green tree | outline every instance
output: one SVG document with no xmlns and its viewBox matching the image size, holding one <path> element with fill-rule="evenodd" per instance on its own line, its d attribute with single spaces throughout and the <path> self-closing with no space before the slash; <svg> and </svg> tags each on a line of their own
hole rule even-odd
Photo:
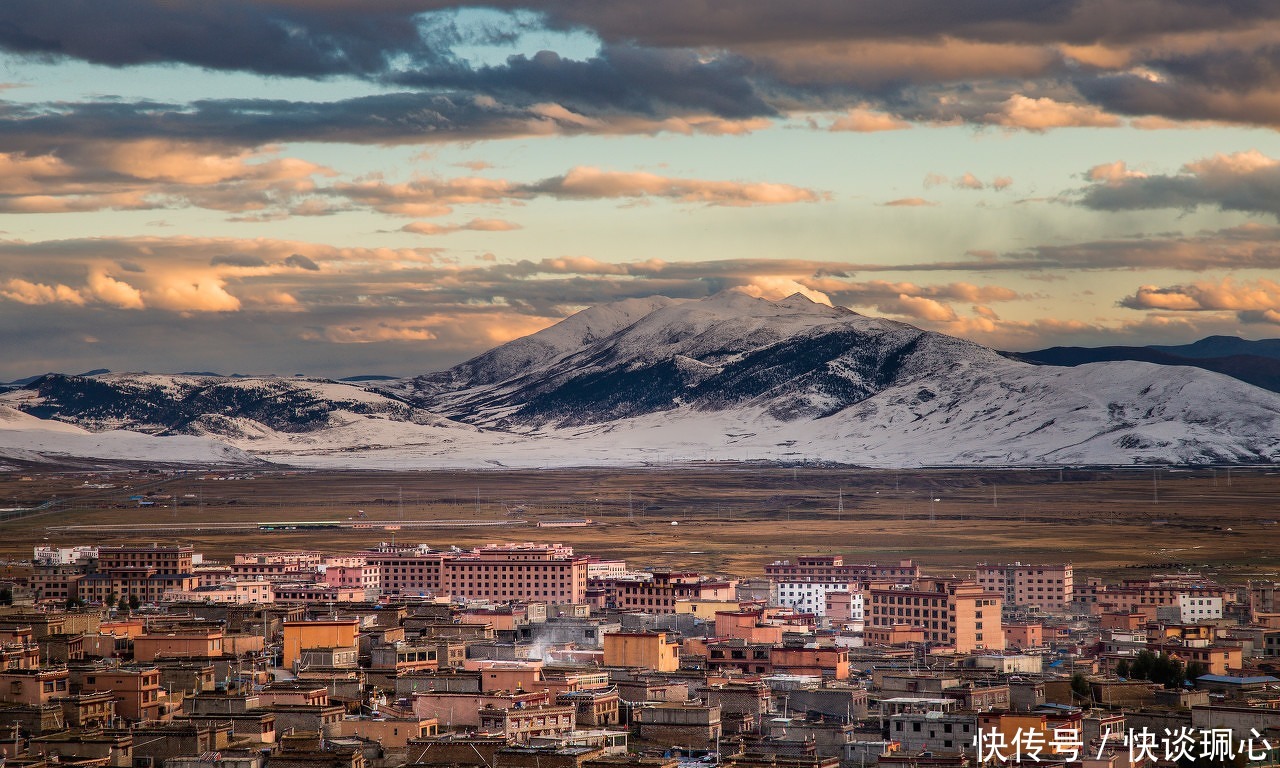
<svg viewBox="0 0 1280 768">
<path fill-rule="evenodd" d="M 139 599 L 136 594 L 130 594 L 128 597 L 128 605 L 130 610 L 135 610 L 139 608 L 141 604 Z"/>
<path fill-rule="evenodd" d="M 1122 658 L 1117 664 L 1115 671 L 1116 675 L 1123 678 L 1127 678 L 1131 677 L 1130 665 L 1128 661 Z"/>
<path fill-rule="evenodd" d="M 1129 677 L 1136 679 L 1144 679 L 1171 689 L 1181 687 L 1186 678 L 1184 667 L 1181 662 L 1163 653 L 1157 654 L 1146 650 L 1139 652 L 1129 667 Z"/>
<path fill-rule="evenodd" d="M 10 588 L 4 587 L 6 588 L 0 588 L 0 605 L 9 606 L 13 604 L 13 594 Z"/>
</svg>

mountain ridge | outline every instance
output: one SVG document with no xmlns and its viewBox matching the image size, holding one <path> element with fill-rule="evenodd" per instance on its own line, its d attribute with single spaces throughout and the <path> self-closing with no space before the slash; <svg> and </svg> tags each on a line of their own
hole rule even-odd
<svg viewBox="0 0 1280 768">
<path fill-rule="evenodd" d="M 1280 395 L 1200 368 L 1127 361 L 1054 368 L 1012 358 L 977 343 L 793 296 L 773 302 L 730 290 L 697 301 L 652 297 L 596 306 L 532 335 L 502 345 L 446 370 L 393 381 L 346 382 L 298 377 L 242 378 L 111 373 L 90 377 L 49 376 L 0 396 L 0 405 L 90 430 L 128 430 L 161 441 L 177 436 L 219 440 L 248 458 L 302 466 L 353 467 L 449 467 L 641 464 L 664 460 L 817 461 L 868 466 L 1273 462 L 1280 456 Z"/>
</svg>

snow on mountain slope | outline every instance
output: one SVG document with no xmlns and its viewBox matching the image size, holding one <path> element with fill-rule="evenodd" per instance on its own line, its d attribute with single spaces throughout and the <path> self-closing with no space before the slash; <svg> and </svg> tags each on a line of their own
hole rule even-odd
<svg viewBox="0 0 1280 768">
<path fill-rule="evenodd" d="M 591 341 L 575 352 L 531 363 L 506 380 L 468 378 L 470 362 L 450 370 L 447 377 L 422 377 L 414 382 L 449 383 L 432 394 L 430 385 L 416 386 L 422 405 L 443 415 L 477 425 L 518 431 L 597 423 L 681 407 L 705 411 L 762 405 L 769 414 L 781 420 L 827 416 L 875 393 L 894 380 L 928 368 L 942 356 L 987 366 L 1004 363 L 1000 356 L 984 347 L 901 324 L 811 302 L 799 294 L 775 303 L 730 290 L 705 299 L 662 306 L 611 335 Z"/>
<path fill-rule="evenodd" d="M 611 336 L 657 309 L 674 304 L 675 300 L 660 296 L 641 299 L 629 299 L 583 310 L 544 330 L 509 342 L 444 372 L 416 377 L 400 384 L 400 388 L 411 393 L 434 393 L 458 387 L 501 382 L 526 371 L 532 366 L 545 369 L 567 355 L 602 338 Z M 387 391 L 396 391 L 396 385 L 389 385 Z"/>
<path fill-rule="evenodd" d="M 344 414 L 436 425 L 443 421 L 410 404 L 354 384 L 299 378 L 230 378 L 211 376 L 132 374 L 111 374 L 87 377 L 52 374 L 0 396 L 0 403 L 9 403 L 30 414 L 44 418 L 68 421 L 97 430 L 120 428 L 152 434 L 181 434 L 222 436 L 249 440 L 258 435 L 307 432 L 343 423 Z"/>
<path fill-rule="evenodd" d="M 92 432 L 72 424 L 40 419 L 6 406 L 0 406 L 0 458 L 36 462 L 48 462 L 66 458 L 112 461 L 145 461 L 168 464 L 227 465 L 251 465 L 261 462 L 245 452 L 219 441 L 187 436 L 155 437 L 135 432 L 113 430 L 101 432 Z"/>
<path fill-rule="evenodd" d="M 870 466 L 1272 462 L 1280 457 L 1280 396 L 1202 369 L 1133 362 L 1098 363 L 1071 368 L 1037 366 L 1009 359 L 975 343 L 815 303 L 798 295 L 775 303 L 729 291 L 700 301 L 636 300 L 593 308 L 530 337 L 509 343 L 444 372 L 393 382 L 370 382 L 364 387 L 321 380 L 148 375 L 50 376 L 0 397 L 29 415 L 0 410 L 0 432 L 29 432 L 27 418 L 50 417 L 95 429 L 128 428 L 142 432 L 207 436 L 272 462 L 315 467 L 535 467 L 656 463 L 697 460 L 829 461 Z"/>
</svg>

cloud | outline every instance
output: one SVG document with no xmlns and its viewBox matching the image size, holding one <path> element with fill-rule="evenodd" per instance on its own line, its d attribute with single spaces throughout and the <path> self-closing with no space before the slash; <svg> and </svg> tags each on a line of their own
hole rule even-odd
<svg viewBox="0 0 1280 768">
<path fill-rule="evenodd" d="M 1016 128 L 1034 131 L 1043 131 L 1055 128 L 1080 127 L 1120 127 L 1123 123 L 1119 117 L 1105 113 L 1096 106 L 1061 102 L 1048 97 L 1029 98 L 1020 94 L 1014 94 L 1003 103 L 1000 112 L 990 122 L 1009 128 Z"/>
<path fill-rule="evenodd" d="M 82 305 L 86 302 L 80 291 L 62 284 L 51 285 L 36 283 L 17 278 L 11 278 L 3 283 L 3 288 L 0 288 L 0 295 L 10 300 L 29 305 L 35 305 L 59 303 L 67 303 L 77 305 Z"/>
<path fill-rule="evenodd" d="M 430 341 L 439 338 L 433 331 L 423 326 L 403 323 L 379 322 L 368 325 L 340 326 L 327 327 L 317 332 L 313 331 L 303 335 L 305 339 L 326 341 L 340 344 L 369 343 L 393 341 Z"/>
<path fill-rule="evenodd" d="M 640 172 L 613 172 L 580 165 L 562 176 L 549 178 L 528 186 L 530 192 L 561 198 L 588 199 L 662 197 L 689 203 L 703 203 L 709 205 L 744 206 L 818 202 L 824 197 L 820 192 L 791 185 L 774 183 L 717 181 L 675 178 Z"/>
<path fill-rule="evenodd" d="M 1219 154 L 1184 165 L 1179 173 L 1171 175 L 1147 175 L 1129 172 L 1124 165 L 1097 166 L 1089 171 L 1087 178 L 1094 183 L 1083 191 L 1080 201 L 1082 205 L 1095 210 L 1125 210 L 1171 208 L 1191 209 L 1201 206 L 1211 206 L 1223 210 L 1268 214 L 1280 218 L 1280 162 L 1255 150 L 1228 154 Z"/>
<path fill-rule="evenodd" d="M 902 130 L 912 128 L 911 123 L 882 112 L 877 112 L 861 107 L 855 107 L 836 119 L 826 129 L 830 131 L 837 132 L 845 131 L 863 133 Z"/>
<path fill-rule="evenodd" d="M 521 226 L 515 223 L 499 219 L 474 219 L 457 225 L 444 225 L 427 222 L 412 222 L 402 227 L 401 231 L 424 235 L 442 235 L 465 231 L 498 232 L 520 230 Z"/>
<path fill-rule="evenodd" d="M 1147 174 L 1130 169 L 1124 161 L 1117 161 L 1110 163 L 1095 165 L 1086 172 L 1086 180 L 1096 182 L 1119 183 L 1129 179 L 1138 178 L 1145 178 Z"/>
<path fill-rule="evenodd" d="M 242 254 L 221 254 L 213 257 L 210 261 L 210 265 L 215 266 L 224 265 L 236 267 L 260 267 L 265 266 L 267 262 L 260 255 Z"/>
<path fill-rule="evenodd" d="M 902 294 L 895 298 L 887 300 L 877 305 L 881 312 L 935 322 L 953 322 L 957 317 L 955 310 L 949 306 L 932 299 Z"/>
<path fill-rule="evenodd" d="M 879 205 L 888 207 L 929 207 L 938 206 L 937 202 L 931 201 L 918 197 L 911 197 L 907 198 L 901 198 L 887 201 Z"/>
<path fill-rule="evenodd" d="M 1231 311 L 1241 313 L 1274 312 L 1280 309 L 1280 283 L 1265 279 L 1241 282 L 1228 277 L 1218 282 L 1205 281 L 1165 287 L 1150 285 L 1141 286 L 1135 293 L 1121 300 L 1120 305 L 1131 309 L 1176 311 L 1180 312 Z"/>
<path fill-rule="evenodd" d="M 117 279 L 99 270 L 94 270 L 89 276 L 87 288 L 95 299 L 104 303 L 124 309 L 143 309 L 145 305 L 140 290 L 125 282 Z"/>
<path fill-rule="evenodd" d="M 798 293 L 815 302 L 830 306 L 832 302 L 828 296 L 820 291 L 814 290 L 791 278 L 776 276 L 753 276 L 747 284 L 738 286 L 734 289 L 751 296 L 776 301 Z"/>
<path fill-rule="evenodd" d="M 304 255 L 297 253 L 293 253 L 284 258 L 282 263 L 289 267 L 293 267 L 310 271 L 318 271 L 320 268 L 313 260 Z"/>
<path fill-rule="evenodd" d="M 389 184 L 379 180 L 336 183 L 329 193 L 342 196 L 353 203 L 386 213 L 408 216 L 439 216 L 449 214 L 456 205 L 484 203 L 508 203 L 543 197 L 565 200 L 663 198 L 685 203 L 700 203 L 713 206 L 748 206 L 815 202 L 825 198 L 820 192 L 787 184 L 673 178 L 645 172 L 617 172 L 579 165 L 562 175 L 528 183 L 478 177 L 462 177 L 450 179 L 420 178 L 408 182 Z M 501 231 L 512 228 L 509 223 L 488 219 L 477 219 L 455 228 L 439 225 L 410 224 L 405 230 L 422 234 L 442 234 L 463 229 Z"/>
<path fill-rule="evenodd" d="M 1013 185 L 1013 178 L 1006 176 L 996 176 L 989 182 L 985 182 L 971 172 L 966 172 L 952 179 L 943 174 L 933 173 L 926 174 L 923 185 L 927 188 L 949 184 L 955 189 L 977 191 L 990 188 L 996 191 L 1001 191 Z"/>
<path fill-rule="evenodd" d="M 82 141 L 35 148 L 26 152 L 0 153 L 1 213 L 60 213 L 105 210 L 138 210 L 192 206 L 228 211 L 258 211 L 283 204 L 314 189 L 314 177 L 333 175 L 331 170 L 299 159 L 275 156 L 274 151 L 258 151 L 223 145 L 212 141 L 190 142 L 153 139 L 110 141 L 89 137 Z"/>
</svg>

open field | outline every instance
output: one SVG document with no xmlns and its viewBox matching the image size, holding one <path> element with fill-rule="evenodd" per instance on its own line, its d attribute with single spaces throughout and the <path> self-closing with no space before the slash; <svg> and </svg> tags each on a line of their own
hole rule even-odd
<svg viewBox="0 0 1280 768">
<path fill-rule="evenodd" d="M 676 567 L 743 576 L 759 574 L 764 563 L 802 553 L 835 552 L 866 560 L 918 559 L 929 572 L 961 571 L 979 561 L 1070 561 L 1088 575 L 1122 576 L 1141 568 L 1199 567 L 1226 580 L 1280 577 L 1280 476 L 1265 468 L 1204 469 L 924 470 L 899 471 L 718 465 L 662 469 L 452 472 L 62 473 L 35 470 L 0 474 L 0 507 L 28 507 L 57 498 L 56 505 L 39 515 L 0 521 L 0 558 L 29 559 L 32 545 L 184 540 L 215 559 L 240 551 L 307 547 L 350 552 L 387 540 L 464 547 L 499 541 L 561 541 L 587 553 L 625 558 L 635 566 Z M 537 520 L 593 519 L 586 528 L 536 528 Z M 298 521 L 339 523 L 356 528 L 290 529 Z M 454 521 L 498 523 L 462 529 Z M 138 494 L 156 506 L 138 507 Z M 64 529 L 92 525 L 111 529 Z M 275 530 L 258 531 L 264 520 Z"/>
</svg>

